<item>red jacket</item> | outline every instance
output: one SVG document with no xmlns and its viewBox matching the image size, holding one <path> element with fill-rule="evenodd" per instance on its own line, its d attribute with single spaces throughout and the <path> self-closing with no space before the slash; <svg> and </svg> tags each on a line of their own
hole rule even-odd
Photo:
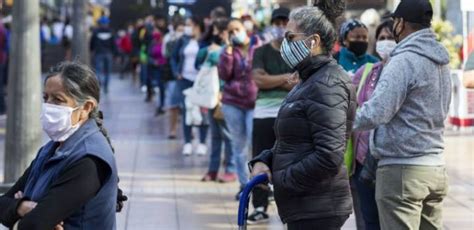
<svg viewBox="0 0 474 230">
<path fill-rule="evenodd" d="M 119 39 L 119 47 L 121 51 L 127 54 L 131 54 L 132 50 L 133 50 L 133 46 L 131 37 L 128 33 L 127 35 Z"/>
</svg>

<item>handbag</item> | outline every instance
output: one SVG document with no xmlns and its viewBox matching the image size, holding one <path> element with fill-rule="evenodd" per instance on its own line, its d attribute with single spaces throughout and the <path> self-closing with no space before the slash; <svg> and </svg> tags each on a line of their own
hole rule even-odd
<svg viewBox="0 0 474 230">
<path fill-rule="evenodd" d="M 222 111 L 222 105 L 223 104 L 219 103 L 214 110 L 213 117 L 214 119 L 219 120 L 224 120 L 224 115 Z"/>
<path fill-rule="evenodd" d="M 199 71 L 195 81 L 188 95 L 190 102 L 201 107 L 211 109 L 216 107 L 218 103 L 218 97 L 220 89 L 219 81 L 218 72 L 217 66 L 213 66 L 203 65 Z"/>
</svg>

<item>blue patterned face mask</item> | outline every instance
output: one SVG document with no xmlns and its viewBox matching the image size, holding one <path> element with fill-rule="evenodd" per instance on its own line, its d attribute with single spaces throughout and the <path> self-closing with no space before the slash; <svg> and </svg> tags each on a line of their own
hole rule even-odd
<svg viewBox="0 0 474 230">
<path fill-rule="evenodd" d="M 282 43 L 280 52 L 283 59 L 287 64 L 289 67 L 293 69 L 307 57 L 310 55 L 311 51 L 312 48 L 310 48 L 305 44 L 306 39 L 304 40 L 295 41 L 289 42 L 287 38 L 285 38 Z"/>
</svg>

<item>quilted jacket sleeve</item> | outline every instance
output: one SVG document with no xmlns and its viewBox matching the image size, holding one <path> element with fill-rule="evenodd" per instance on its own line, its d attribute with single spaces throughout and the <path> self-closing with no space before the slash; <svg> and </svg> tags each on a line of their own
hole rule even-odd
<svg viewBox="0 0 474 230">
<path fill-rule="evenodd" d="M 308 120 L 314 151 L 306 156 L 298 162 L 289 166 L 286 170 L 279 172 L 283 173 L 280 187 L 281 186 L 289 192 L 303 192 L 312 187 L 316 183 L 336 176 L 339 172 L 343 162 L 347 139 L 347 133 L 351 131 L 346 127 L 351 124 L 350 119 L 351 115 L 355 109 L 353 99 L 354 94 L 352 84 L 341 82 L 334 85 L 328 85 L 319 82 L 314 84 L 308 94 L 304 101 L 305 113 Z"/>
</svg>

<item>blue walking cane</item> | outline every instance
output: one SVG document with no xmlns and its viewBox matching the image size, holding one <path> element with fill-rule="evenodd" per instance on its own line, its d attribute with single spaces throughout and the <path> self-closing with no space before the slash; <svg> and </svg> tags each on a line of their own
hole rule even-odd
<svg viewBox="0 0 474 230">
<path fill-rule="evenodd" d="M 258 185 L 267 181 L 268 181 L 268 177 L 267 174 L 259 174 L 261 175 L 256 176 L 251 180 L 247 183 L 241 194 L 239 202 L 238 217 L 238 222 L 239 230 L 245 230 L 248 228 L 247 227 L 248 206 L 250 198 L 250 194 L 253 188 Z"/>
</svg>

